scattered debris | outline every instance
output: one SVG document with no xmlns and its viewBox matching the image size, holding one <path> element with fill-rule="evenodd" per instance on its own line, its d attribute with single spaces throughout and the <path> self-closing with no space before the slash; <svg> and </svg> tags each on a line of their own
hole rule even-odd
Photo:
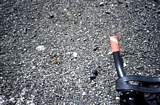
<svg viewBox="0 0 160 105">
<path fill-rule="evenodd" d="M 52 64 L 55 64 L 60 63 L 60 58 L 55 59 L 53 62 L 52 60 Z"/>
</svg>

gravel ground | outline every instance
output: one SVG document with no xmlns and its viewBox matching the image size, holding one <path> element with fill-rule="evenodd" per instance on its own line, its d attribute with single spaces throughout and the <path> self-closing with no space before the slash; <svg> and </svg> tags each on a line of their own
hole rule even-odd
<svg viewBox="0 0 160 105">
<path fill-rule="evenodd" d="M 0 68 L 1 89 L 0 96 L 0 105 L 118 105 L 119 95 L 115 90 L 115 80 L 118 78 L 115 69 L 109 43 L 109 36 L 116 33 L 119 37 L 119 41 L 121 48 L 121 54 L 123 58 L 125 71 L 129 74 L 148 76 L 160 76 L 160 6 L 157 0 L 0 0 Z M 90 78 L 92 75 L 93 69 L 97 71 L 96 78 L 91 81 Z"/>
</svg>

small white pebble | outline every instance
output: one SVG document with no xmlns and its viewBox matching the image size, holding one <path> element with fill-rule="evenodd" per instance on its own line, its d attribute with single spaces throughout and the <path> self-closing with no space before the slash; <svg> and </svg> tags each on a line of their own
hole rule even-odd
<svg viewBox="0 0 160 105">
<path fill-rule="evenodd" d="M 124 62 L 123 65 L 125 67 L 128 65 Z"/>
<path fill-rule="evenodd" d="M 86 92 L 83 92 L 82 95 L 86 95 Z"/>
<path fill-rule="evenodd" d="M 64 10 L 65 11 L 67 11 L 66 7 Z"/>
<path fill-rule="evenodd" d="M 143 42 L 145 43 L 149 41 L 145 40 Z"/>
<path fill-rule="evenodd" d="M 149 33 L 151 31 L 148 30 L 145 32 Z"/>
<path fill-rule="evenodd" d="M 41 45 L 39 46 L 37 46 L 36 49 L 38 51 L 44 51 L 45 50 L 45 46 Z"/>
<path fill-rule="evenodd" d="M 121 98 L 117 97 L 116 96 L 116 100 L 119 100 Z"/>
<path fill-rule="evenodd" d="M 139 75 L 141 75 L 140 71 L 138 74 Z"/>
<path fill-rule="evenodd" d="M 103 2 L 100 2 L 100 6 L 103 5 Z"/>
<path fill-rule="evenodd" d="M 32 69 L 36 69 L 36 66 L 32 66 Z"/>
<path fill-rule="evenodd" d="M 108 55 L 111 55 L 112 53 L 112 51 L 108 52 Z"/>
<path fill-rule="evenodd" d="M 73 52 L 73 57 L 77 58 L 76 57 L 78 56 L 77 52 Z"/>
</svg>

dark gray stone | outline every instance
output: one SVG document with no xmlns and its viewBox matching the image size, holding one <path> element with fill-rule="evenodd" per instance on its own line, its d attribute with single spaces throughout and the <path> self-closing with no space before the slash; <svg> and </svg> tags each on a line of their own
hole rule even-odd
<svg viewBox="0 0 160 105">
<path fill-rule="evenodd" d="M 122 4 L 123 2 L 123 0 L 117 0 L 118 2 L 118 3 Z"/>
</svg>

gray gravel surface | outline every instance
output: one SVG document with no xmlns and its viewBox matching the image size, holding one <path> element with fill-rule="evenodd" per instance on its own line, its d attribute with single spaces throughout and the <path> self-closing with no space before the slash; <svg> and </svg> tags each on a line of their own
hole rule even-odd
<svg viewBox="0 0 160 105">
<path fill-rule="evenodd" d="M 121 54 L 123 58 L 125 71 L 129 74 L 148 76 L 153 76 L 157 77 L 160 76 L 160 6 L 157 0 L 0 0 L 0 47 L 1 45 L 0 54 L 0 84 L 1 89 L 0 96 L 0 105 L 118 105 L 119 95 L 115 90 L 115 80 L 118 78 L 115 69 L 109 43 L 109 36 L 116 33 L 119 37 L 119 41 L 121 48 Z M 91 81 L 90 79 L 94 74 L 95 78 Z M 96 74 L 92 71 L 96 70 Z"/>
</svg>

